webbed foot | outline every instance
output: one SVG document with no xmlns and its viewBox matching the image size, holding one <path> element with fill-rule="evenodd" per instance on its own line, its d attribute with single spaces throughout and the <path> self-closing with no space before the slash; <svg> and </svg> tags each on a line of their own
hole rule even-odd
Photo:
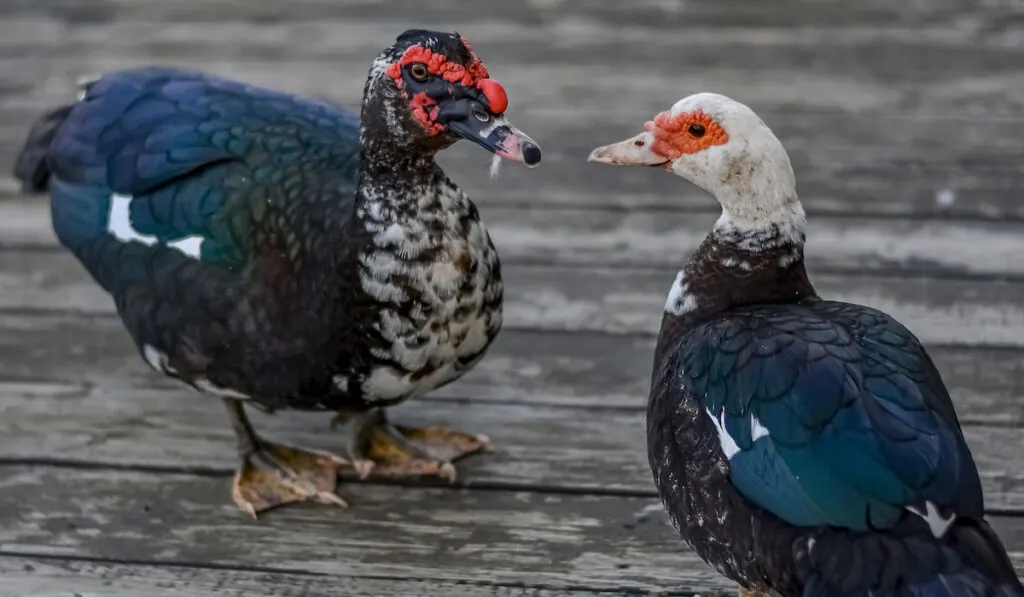
<svg viewBox="0 0 1024 597">
<path fill-rule="evenodd" d="M 376 409 L 355 417 L 355 426 L 350 447 L 352 458 L 357 460 L 368 459 L 375 463 L 368 476 L 382 478 L 400 478 L 430 476 L 437 476 L 455 482 L 456 470 L 452 463 L 468 455 L 485 450 L 489 444 L 488 437 L 435 426 L 420 428 L 391 424 L 387 420 L 383 410 Z"/>
<path fill-rule="evenodd" d="M 299 501 L 312 500 L 322 503 L 347 507 L 346 502 L 335 493 L 338 472 L 344 467 L 355 465 L 344 458 L 328 452 L 306 449 L 267 441 L 259 437 L 253 429 L 245 413 L 241 401 L 229 398 L 224 400 L 235 432 L 241 462 L 236 472 L 232 487 L 232 495 L 235 502 L 241 509 L 255 518 L 261 512 L 277 506 Z"/>
<path fill-rule="evenodd" d="M 233 499 L 241 509 L 256 518 L 259 513 L 274 507 L 294 502 L 309 500 L 346 507 L 347 503 L 335 493 L 338 471 L 352 463 L 342 457 L 326 452 L 303 449 L 256 438 L 256 448 L 241 456 L 242 461 L 235 475 L 232 490 Z"/>
</svg>

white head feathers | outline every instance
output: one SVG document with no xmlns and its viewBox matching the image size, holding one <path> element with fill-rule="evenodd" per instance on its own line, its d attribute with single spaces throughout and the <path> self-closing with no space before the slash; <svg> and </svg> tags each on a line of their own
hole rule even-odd
<svg viewBox="0 0 1024 597">
<path fill-rule="evenodd" d="M 805 216 L 796 193 L 795 176 L 788 156 L 780 141 L 749 107 L 728 97 L 711 93 L 699 93 L 682 99 L 647 123 L 643 133 L 618 143 L 597 148 L 589 155 L 591 161 L 617 165 L 659 165 L 713 194 L 723 207 L 723 214 L 715 228 L 726 227 L 732 231 L 776 229 L 785 236 L 802 239 Z"/>
</svg>

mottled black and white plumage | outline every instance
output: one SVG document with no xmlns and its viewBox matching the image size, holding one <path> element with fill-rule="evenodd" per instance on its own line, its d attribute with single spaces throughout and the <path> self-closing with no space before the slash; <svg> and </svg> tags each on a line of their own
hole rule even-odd
<svg viewBox="0 0 1024 597">
<path fill-rule="evenodd" d="M 803 259 L 805 221 L 788 156 L 770 130 L 746 107 L 723 96 L 701 94 L 683 99 L 635 138 L 594 150 L 591 160 L 617 164 L 660 165 L 712 192 L 723 205 L 723 215 L 677 277 L 667 301 L 655 357 L 647 422 L 649 460 L 659 492 L 677 530 L 704 560 L 748 590 L 788 597 L 1022 597 L 1024 593 L 1001 542 L 985 521 L 980 479 L 941 376 L 917 338 L 896 320 L 876 309 L 819 298 L 808 278 Z"/>
<path fill-rule="evenodd" d="M 437 152 L 466 137 L 500 155 L 533 164 L 540 160 L 536 146 L 503 118 L 504 94 L 459 34 L 415 30 L 404 33 L 375 59 L 365 85 L 361 118 L 337 106 L 195 72 L 156 66 L 110 73 L 87 85 L 78 101 L 42 117 L 31 132 L 15 171 L 28 190 L 51 192 L 53 226 L 58 237 L 111 296 L 141 355 L 151 366 L 202 391 L 229 399 L 242 399 L 271 410 L 281 408 L 337 411 L 349 416 L 416 397 L 458 378 L 480 360 L 502 325 L 502 284 L 498 255 L 474 204 L 434 161 Z M 410 59 L 433 56 L 429 64 Z"/>
</svg>

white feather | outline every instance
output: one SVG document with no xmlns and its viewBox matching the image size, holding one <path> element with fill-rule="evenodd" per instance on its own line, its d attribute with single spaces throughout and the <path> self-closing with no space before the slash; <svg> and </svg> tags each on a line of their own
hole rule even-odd
<svg viewBox="0 0 1024 597">
<path fill-rule="evenodd" d="M 493 155 L 490 165 L 489 175 L 491 180 L 494 180 L 498 176 L 501 164 L 502 159 L 497 155 Z"/>
</svg>

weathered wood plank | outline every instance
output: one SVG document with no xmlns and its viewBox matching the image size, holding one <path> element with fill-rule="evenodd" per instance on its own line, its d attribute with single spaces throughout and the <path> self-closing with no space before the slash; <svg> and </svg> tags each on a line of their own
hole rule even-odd
<svg viewBox="0 0 1024 597">
<path fill-rule="evenodd" d="M 979 31 L 978 12 L 967 12 L 968 20 L 914 26 L 896 23 L 868 27 L 826 24 L 773 26 L 728 24 L 710 29 L 687 27 L 685 35 L 664 35 L 650 24 L 640 25 L 585 16 L 556 15 L 538 24 L 528 24 L 476 14 L 456 20 L 420 19 L 416 27 L 445 30 L 456 28 L 467 36 L 485 59 L 550 64 L 601 65 L 610 68 L 638 64 L 661 70 L 668 64 L 700 64 L 712 68 L 730 64 L 729 59 L 757 47 L 758 55 L 744 55 L 743 65 L 752 68 L 800 67 L 823 73 L 890 79 L 901 84 L 935 77 L 955 77 L 980 65 L 992 72 L 1020 72 L 1012 57 L 1021 55 L 1021 49 L 1012 42 L 1014 32 Z M 64 19 L 46 14 L 22 13 L 0 22 L 1 47 L 15 57 L 29 50 L 48 57 L 79 59 L 86 53 L 107 58 L 129 53 L 137 60 L 221 58 L 248 61 L 328 61 L 361 56 L 368 60 L 411 24 L 383 12 L 370 18 L 328 18 L 316 20 L 273 20 L 254 22 L 233 16 L 211 21 L 124 18 L 69 24 Z"/>
<path fill-rule="evenodd" d="M 286 6 L 272 3 L 250 3 L 243 0 L 214 0 L 192 7 L 155 0 L 105 0 L 84 5 L 73 0 L 7 0 L 0 9 L 4 15 L 48 14 L 73 23 L 126 19 L 193 22 L 224 21 L 226 14 L 243 21 L 266 22 L 342 19 L 349 20 L 391 18 L 395 15 L 415 15 L 420 21 L 451 23 L 454 27 L 483 17 L 516 25 L 540 26 L 560 18 L 675 30 L 681 28 L 698 31 L 708 26 L 720 27 L 734 25 L 757 27 L 803 26 L 856 26 L 927 25 L 939 22 L 974 25 L 979 29 L 1020 13 L 1023 9 L 1018 1 L 976 2 L 969 0 L 942 0 L 896 4 L 882 0 L 865 0 L 854 5 L 837 0 L 780 0 L 769 6 L 748 0 L 638 0 L 626 6 L 612 0 L 517 0 L 488 7 L 486 15 L 474 14 L 456 0 L 443 0 L 424 5 L 413 0 L 393 0 L 384 5 L 374 0 L 357 0 L 340 4 L 326 0 L 300 0 Z"/>
<path fill-rule="evenodd" d="M 512 118 L 522 106 L 570 106 L 588 110 L 614 111 L 626 106 L 660 111 L 689 90 L 713 90 L 767 108 L 833 109 L 869 114 L 877 110 L 932 114 L 948 111 L 1003 116 L 1018 114 L 1024 104 L 1019 53 L 1006 51 L 990 65 L 986 62 L 957 61 L 957 57 L 971 52 L 954 47 L 948 51 L 932 48 L 903 54 L 918 58 L 907 62 L 886 60 L 894 51 L 879 47 L 837 48 L 829 62 L 822 60 L 814 46 L 789 53 L 768 51 L 755 45 L 736 51 L 723 50 L 720 60 L 707 65 L 698 62 L 670 60 L 621 67 L 612 77 L 604 64 L 524 63 L 481 52 L 512 98 Z M 204 70 L 258 84 L 348 102 L 358 102 L 367 67 L 376 51 L 354 56 L 338 56 L 325 61 L 283 60 L 272 62 L 217 57 L 188 58 L 166 53 L 160 62 Z M 128 54 L 103 54 L 90 52 L 73 58 L 35 56 L 31 61 L 20 58 L 0 59 L 0 70 L 6 71 L 3 98 L 5 104 L 20 106 L 56 104 L 74 96 L 76 80 L 84 74 L 125 68 L 154 62 Z M 884 65 L 885 72 L 863 72 L 869 64 Z M 751 58 L 763 54 L 776 62 L 764 62 Z M 943 71 L 944 60 L 956 71 Z M 866 62 L 861 53 L 877 54 Z M 846 72 L 836 71 L 845 64 Z"/>
<path fill-rule="evenodd" d="M 820 216 L 810 219 L 807 250 L 809 269 L 825 272 L 867 273 L 873 270 L 911 274 L 954 276 L 1024 276 L 1024 224 L 998 221 L 959 222 L 928 220 Z M 614 210 L 532 209 L 491 205 L 481 211 L 505 262 L 647 266 L 679 266 L 706 236 L 717 216 L 713 214 L 667 213 L 648 210 L 623 213 Z M 40 196 L 0 202 L 0 247 L 57 247 L 57 242 L 49 222 L 49 202 Z"/>
<path fill-rule="evenodd" d="M 668 266 L 640 269 L 520 265 L 513 262 L 502 267 L 506 285 L 506 328 L 524 330 L 575 331 L 579 330 L 656 335 L 667 291 L 676 270 Z M 1024 308 L 1018 298 L 1024 294 L 1024 282 L 984 282 L 906 277 L 902 278 L 865 275 L 819 274 L 813 278 L 822 296 L 867 305 L 887 311 L 909 327 L 927 344 L 1024 346 Z M 113 302 L 70 254 L 61 252 L 0 251 L 0 308 L 19 310 L 63 310 L 87 314 L 114 314 Z M 498 240 L 503 256 L 509 248 Z"/>
<path fill-rule="evenodd" d="M 654 338 L 582 332 L 536 332 L 508 329 L 502 332 L 487 357 L 460 381 L 429 395 L 425 400 L 450 400 L 535 405 L 592 407 L 641 411 L 646 406 Z M 181 384 L 153 373 L 142 361 L 118 319 L 105 317 L 85 318 L 74 316 L 13 314 L 0 312 L 0 378 L 14 385 L 4 386 L 15 392 L 60 395 L 87 395 L 91 386 L 181 389 Z M 953 396 L 961 421 L 967 424 L 1024 425 L 1024 360 L 1018 350 L 932 346 L 929 350 Z M 44 386 L 21 385 L 19 381 L 48 380 L 52 385 L 48 391 Z"/>
<path fill-rule="evenodd" d="M 869 275 L 817 273 L 812 270 L 812 279 L 821 295 L 831 299 L 867 305 L 887 312 L 908 326 L 925 342 L 976 345 L 995 344 L 1021 346 L 1020 324 L 1024 324 L 1024 312 L 1019 302 L 1020 286 L 1015 282 L 983 282 L 913 277 L 909 271 L 906 277 L 876 277 Z M 508 267 L 507 302 L 512 324 L 558 330 L 585 330 L 656 334 L 666 295 L 676 270 L 665 265 L 659 268 L 545 267 L 518 267 Z"/>
<path fill-rule="evenodd" d="M 564 168 L 583 159 L 588 148 L 628 130 L 687 91 L 710 88 L 739 97 L 761 111 L 794 107 L 811 118 L 806 127 L 841 137 L 845 130 L 859 131 L 858 152 L 832 151 L 827 143 L 803 146 L 783 128 L 780 135 L 791 147 L 806 196 L 825 210 L 840 205 L 897 214 L 909 203 L 928 213 L 1022 216 L 1022 208 L 1011 199 L 1021 191 L 1020 158 L 1016 146 L 1019 105 L 992 121 L 1000 105 L 1020 96 L 1022 77 L 979 78 L 978 73 L 1019 67 L 1020 49 L 980 26 L 976 10 L 952 23 L 923 28 L 904 25 L 849 29 L 824 27 L 699 29 L 684 35 L 652 35 L 648 29 L 568 18 L 543 27 L 524 27 L 511 21 L 490 20 L 472 24 L 479 32 L 481 53 L 502 57 L 501 78 L 513 97 L 518 122 L 553 139 L 570 140 L 564 154 L 535 133 L 545 147 L 547 168 L 531 173 L 510 167 L 508 181 L 526 197 L 552 195 L 582 202 L 611 187 L 625 204 L 657 201 L 709 205 L 700 193 L 683 192 L 667 177 L 651 178 L 635 171 Z M 404 24 L 350 19 L 296 22 L 167 23 L 163 19 L 67 24 L 47 14 L 24 15 L 0 24 L 0 45 L 16 57 L 6 64 L 6 106 L 33 110 L 71 98 L 74 78 L 85 72 L 167 60 L 284 88 L 327 96 L 349 104 L 357 103 L 362 86 L 358 84 L 370 56 Z M 909 154 L 902 153 L 900 145 L 919 138 L 891 121 L 919 113 L 935 123 L 918 128 L 926 132 Z M 0 149 L 0 161 L 10 162 L 23 131 L 19 128 Z M 814 109 L 849 110 L 848 125 L 830 124 L 831 113 L 815 117 Z M 565 129 L 531 120 L 532 111 L 552 111 Z M 604 76 L 610 58 L 631 67 L 611 78 Z M 484 182 L 483 168 L 468 168 L 470 189 Z M 930 160 L 927 147 L 954 148 L 946 159 Z M 323 71 L 360 73 L 354 85 L 350 77 L 323 77 Z M 697 72 L 681 72 L 677 56 L 686 55 Z M 793 66 L 801 78 L 779 85 Z M 806 70 L 822 67 L 827 71 L 808 78 Z M 946 131 L 958 130 L 957 143 L 950 143 Z M 825 88 L 811 88 L 825 77 L 832 77 Z M 620 48 L 612 54 L 602 51 L 611 42 Z M 630 117 L 609 117 L 622 110 Z M 1010 130 L 992 133 L 1000 124 Z M 300 37 L 310 43 L 290 43 Z"/>
<path fill-rule="evenodd" d="M 786 26 L 769 28 L 739 22 L 705 29 L 688 23 L 686 35 L 663 35 L 652 29 L 652 18 L 632 27 L 619 11 L 611 18 L 601 18 L 599 7 L 586 7 L 587 15 L 571 16 L 559 5 L 558 17 L 531 18 L 528 24 L 494 14 L 474 15 L 430 20 L 424 13 L 421 26 L 458 27 L 471 38 L 484 56 L 503 63 L 500 76 L 518 103 L 542 97 L 551 105 L 622 107 L 660 99 L 662 89 L 676 96 L 680 79 L 698 87 L 726 86 L 720 90 L 752 101 L 760 97 L 798 106 L 842 106 L 848 109 L 877 109 L 882 107 L 972 110 L 983 115 L 998 110 L 1011 114 L 1019 107 L 1020 57 L 1013 30 L 1000 32 L 985 9 L 951 13 L 952 20 L 925 27 L 903 23 L 856 27 L 800 23 L 787 14 Z M 234 12 L 238 21 L 204 23 L 191 19 L 178 24 L 166 18 L 134 18 L 127 12 L 113 14 L 97 9 L 97 18 L 70 26 L 58 15 L 21 10 L 16 18 L 4 19 L 4 45 L 12 49 L 5 89 L 22 92 L 46 81 L 45 89 L 55 91 L 74 80 L 73 72 L 105 70 L 146 62 L 165 61 L 227 69 L 236 76 L 246 70 L 264 71 L 262 77 L 290 89 L 289 81 L 306 81 L 318 86 L 345 86 L 340 97 L 357 100 L 362 85 L 347 85 L 352 77 L 324 77 L 314 62 L 335 72 L 363 74 L 371 57 L 409 23 L 393 19 L 392 7 L 373 16 L 340 15 L 294 23 L 287 19 L 244 19 L 244 11 Z M 690 2 L 676 17 L 689 20 L 698 12 Z M 620 68 L 615 77 L 604 76 L 610 68 L 637 65 L 645 68 Z M 534 7 L 512 7 L 511 11 L 530 14 Z"/>
<path fill-rule="evenodd" d="M 409 580 L 349 577 L 336 574 L 207 568 L 199 566 L 149 565 L 43 557 L 0 556 L 0 578 L 4 579 L 0 592 L 3 597 L 181 597 L 247 597 L 253 595 L 268 597 L 382 597 L 391 596 L 414 597 L 435 597 L 439 595 L 455 597 L 599 597 L 608 595 L 605 591 L 547 589 L 534 587 L 467 583 L 444 580 Z"/>
<path fill-rule="evenodd" d="M 225 478 L 66 469 L 5 467 L 1 469 L 0 544 L 26 555 L 43 554 L 167 564 L 202 562 L 208 565 L 247 567 L 263 566 L 331 575 L 528 584 L 553 588 L 654 589 L 699 589 L 729 586 L 680 545 L 654 499 L 560 495 L 526 492 L 463 491 L 359 485 L 345 488 L 352 507 L 344 510 L 300 505 L 268 513 L 257 522 L 249 521 L 227 498 Z"/>
<path fill-rule="evenodd" d="M 110 380 L 90 387 L 74 383 L 0 381 L 0 459 L 7 462 L 58 462 L 170 468 L 174 470 L 204 470 L 227 474 L 237 465 L 233 436 L 218 400 L 183 388 L 127 387 Z M 654 495 L 646 455 L 644 411 L 639 408 L 621 409 L 551 406 L 536 400 L 530 404 L 433 400 L 413 401 L 393 409 L 395 420 L 416 425 L 444 424 L 488 435 L 494 443 L 493 451 L 461 461 L 459 482 L 468 486 L 505 486 L 595 492 L 627 492 L 640 495 Z M 989 512 L 1024 511 L 1024 463 L 1020 459 L 1020 428 L 970 425 L 963 416 L 964 431 L 981 474 Z M 253 412 L 253 425 L 269 438 L 344 453 L 346 430 L 330 430 L 326 414 L 281 412 L 271 415 Z"/>
<path fill-rule="evenodd" d="M 784 142 L 798 174 L 799 186 L 808 213 L 904 215 L 915 214 L 947 217 L 1024 218 L 1024 205 L 1015 199 L 1024 192 L 1024 155 L 1017 141 L 1024 136 L 1024 119 L 983 119 L 954 115 L 912 117 L 896 114 L 872 115 L 874 126 L 864 126 L 864 116 L 837 112 L 775 111 L 760 114 Z M 714 211 L 717 205 L 707 194 L 666 173 L 639 169 L 599 167 L 584 161 L 591 148 L 632 134 L 653 114 L 631 108 L 616 112 L 570 111 L 526 107 L 516 110 L 515 122 L 540 140 L 544 149 L 544 166 L 531 170 L 512 164 L 504 166 L 498 180 L 490 180 L 487 167 L 488 155 L 474 145 L 460 144 L 442 154 L 440 162 L 480 205 L 527 205 L 538 208 L 570 205 L 588 208 L 607 206 Z M 44 109 L 36 104 L 30 108 L 0 108 L 0 163 L 5 177 L 18 152 L 29 125 Z M 13 180 L 0 178 L 0 201 L 4 190 L 13 195 L 18 187 Z M 950 128 L 965 131 L 956 144 L 945 141 Z M 876 130 L 888 132 L 880 138 Z"/>
<path fill-rule="evenodd" d="M 367 485 L 351 486 L 352 508 L 344 510 L 294 506 L 271 513 L 254 523 L 222 499 L 225 479 L 118 471 L 88 471 L 69 469 L 4 467 L 0 472 L 3 508 L 0 512 L 0 542 L 27 556 L 41 554 L 167 564 L 194 562 L 236 567 L 267 566 L 322 574 L 522 583 L 554 588 L 608 589 L 622 592 L 669 589 L 683 591 L 735 587 L 703 565 L 681 545 L 655 499 L 388 487 Z M 1021 518 L 992 517 L 991 522 L 1005 540 L 1018 567 L 1024 542 Z"/>
<path fill-rule="evenodd" d="M 506 328 L 517 329 L 605 331 L 656 335 L 667 289 L 674 276 L 674 268 L 667 266 L 649 269 L 614 269 L 598 267 L 535 267 L 512 263 L 502 269 L 506 283 Z M 925 343 L 968 345 L 1024 345 L 1024 308 L 1018 300 L 1024 293 L 1024 282 L 985 282 L 848 275 L 822 274 L 813 276 L 821 294 L 829 298 L 868 305 L 888 312 L 916 332 Z M 63 310 L 87 314 L 114 314 L 114 306 L 109 296 L 94 282 L 73 256 L 64 252 L 0 251 L 0 308 L 19 310 Z"/>
<path fill-rule="evenodd" d="M 929 220 L 841 218 L 819 216 L 810 219 L 806 252 L 808 266 L 813 270 L 856 272 L 882 270 L 939 275 L 969 274 L 1016 275 L 1024 273 L 1024 260 L 1017 259 L 1024 251 L 1024 226 L 1009 222 L 954 222 Z M 490 230 L 503 255 L 560 263 L 618 264 L 635 266 L 680 265 L 704 238 L 719 215 L 713 214 L 660 213 L 651 210 L 622 213 L 606 211 L 503 209 L 490 207 L 485 212 Z"/>
</svg>

